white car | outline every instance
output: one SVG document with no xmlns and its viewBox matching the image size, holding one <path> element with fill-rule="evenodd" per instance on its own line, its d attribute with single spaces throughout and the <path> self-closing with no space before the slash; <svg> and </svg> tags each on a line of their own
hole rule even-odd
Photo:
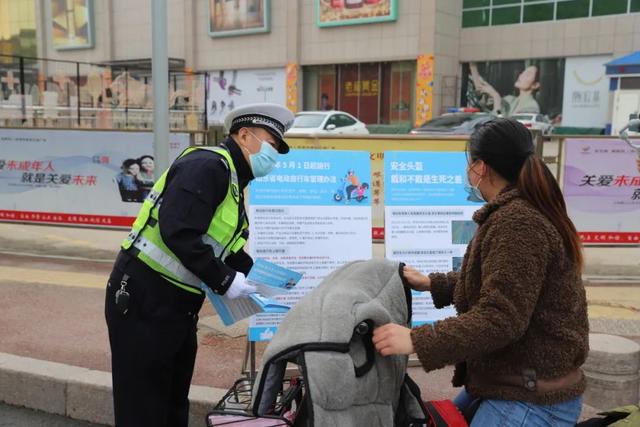
<svg viewBox="0 0 640 427">
<path fill-rule="evenodd" d="M 516 120 L 520 122 L 530 129 L 535 129 L 541 131 L 543 135 L 547 135 L 551 133 L 553 126 L 547 117 L 541 114 L 531 113 L 522 113 L 511 116 L 511 118 Z"/>
<path fill-rule="evenodd" d="M 294 121 L 292 127 L 288 130 L 287 135 L 339 135 L 343 134 L 348 135 L 368 135 L 369 132 L 365 124 L 354 117 L 350 114 L 345 112 L 332 110 L 333 111 L 308 111 L 297 113 Z"/>
</svg>

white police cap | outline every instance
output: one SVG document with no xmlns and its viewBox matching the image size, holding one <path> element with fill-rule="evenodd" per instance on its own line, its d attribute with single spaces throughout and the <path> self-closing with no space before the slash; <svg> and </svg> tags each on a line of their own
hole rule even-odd
<svg viewBox="0 0 640 427">
<path fill-rule="evenodd" d="M 256 103 L 239 107 L 231 111 L 225 118 L 224 126 L 226 131 L 230 134 L 236 131 L 242 127 L 258 127 L 263 128 L 272 134 L 280 143 L 278 151 L 282 154 L 289 153 L 289 147 L 284 138 L 284 134 L 291 126 L 295 117 L 291 111 L 281 105 L 270 103 Z"/>
</svg>

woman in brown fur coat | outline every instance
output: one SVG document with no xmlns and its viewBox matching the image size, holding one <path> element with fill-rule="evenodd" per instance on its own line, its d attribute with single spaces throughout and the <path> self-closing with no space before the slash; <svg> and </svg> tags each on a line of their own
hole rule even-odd
<svg viewBox="0 0 640 427">
<path fill-rule="evenodd" d="M 410 330 L 400 325 L 389 324 L 376 329 L 373 340 L 381 355 L 417 353 L 424 370 L 430 371 L 455 363 L 454 385 L 465 387 L 455 402 L 463 411 L 473 399 L 482 399 L 471 426 L 573 426 L 580 415 L 585 382 L 580 366 L 584 363 L 588 350 L 588 322 L 585 292 L 581 281 L 582 257 L 580 240 L 567 212 L 562 194 L 554 178 L 544 163 L 535 155 L 531 134 L 521 123 L 510 119 L 496 119 L 482 126 L 471 135 L 468 147 L 468 191 L 487 203 L 473 215 L 478 228 L 467 249 L 460 273 L 435 273 L 425 276 L 407 266 L 404 271 L 405 278 L 414 290 L 431 292 L 436 308 L 454 304 L 458 316 Z"/>
</svg>

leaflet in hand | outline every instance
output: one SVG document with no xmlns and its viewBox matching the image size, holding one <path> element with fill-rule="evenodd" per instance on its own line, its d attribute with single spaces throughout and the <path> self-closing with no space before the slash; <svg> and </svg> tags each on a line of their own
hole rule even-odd
<svg viewBox="0 0 640 427">
<path fill-rule="evenodd" d="M 270 299 L 274 296 L 283 294 L 296 285 L 303 275 L 279 266 L 262 259 L 257 259 L 246 279 L 258 287 L 258 293 L 250 294 L 249 296 L 232 299 L 214 293 L 206 284 L 201 283 L 201 287 L 216 310 L 223 323 L 227 326 L 258 313 L 286 313 L 290 307 Z"/>
<path fill-rule="evenodd" d="M 255 260 L 252 268 L 247 276 L 247 280 L 253 284 L 258 288 L 258 293 L 265 297 L 270 298 L 286 293 L 296 285 L 304 274 L 283 267 L 260 258 Z"/>
<path fill-rule="evenodd" d="M 201 287 L 205 292 L 225 326 L 232 325 L 238 321 L 258 313 L 284 313 L 288 311 L 289 307 L 269 299 L 263 297 L 256 293 L 234 299 L 230 299 L 222 295 L 215 294 L 206 284 L 201 283 Z"/>
</svg>

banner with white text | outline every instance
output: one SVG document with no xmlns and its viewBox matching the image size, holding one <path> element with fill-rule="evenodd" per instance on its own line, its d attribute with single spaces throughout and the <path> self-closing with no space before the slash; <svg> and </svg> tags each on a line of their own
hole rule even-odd
<svg viewBox="0 0 640 427">
<path fill-rule="evenodd" d="M 636 160 L 636 152 L 623 141 L 616 139 L 565 139 L 564 144 L 564 159 L 563 192 L 569 214 L 584 244 L 640 245 L 640 168 Z"/>
<path fill-rule="evenodd" d="M 8 221 L 114 227 L 127 227 L 131 225 L 144 199 L 154 183 L 153 133 L 146 132 L 22 129 L 0 129 L 0 221 Z M 170 136 L 170 160 L 189 146 L 189 134 L 177 133 Z"/>
</svg>

